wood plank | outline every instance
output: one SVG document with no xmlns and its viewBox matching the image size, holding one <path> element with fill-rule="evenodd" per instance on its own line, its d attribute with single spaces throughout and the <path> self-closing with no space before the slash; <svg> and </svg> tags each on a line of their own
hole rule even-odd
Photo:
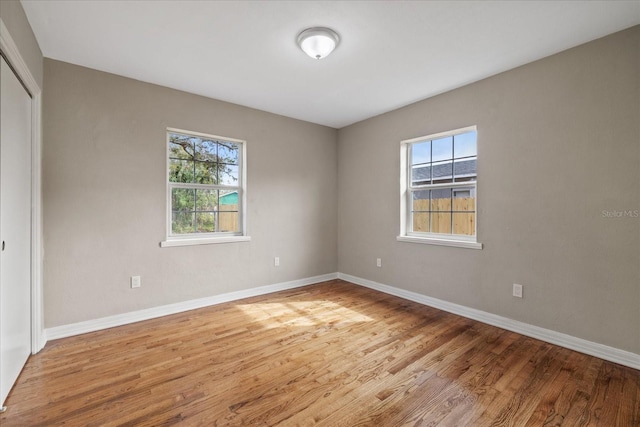
<svg viewBox="0 0 640 427">
<path fill-rule="evenodd" d="M 31 357 L 7 400 L 8 410 L 0 416 L 2 427 L 67 425 L 130 426 L 192 425 L 371 426 L 438 425 L 444 426 L 533 425 L 640 425 L 640 372 L 523 336 L 339 280 L 265 295 L 51 342 L 39 354 Z"/>
</svg>

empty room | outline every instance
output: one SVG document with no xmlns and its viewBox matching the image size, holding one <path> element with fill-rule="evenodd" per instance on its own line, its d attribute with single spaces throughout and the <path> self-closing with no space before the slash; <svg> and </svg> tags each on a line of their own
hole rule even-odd
<svg viewBox="0 0 640 427">
<path fill-rule="evenodd" d="M 431 426 L 640 426 L 640 1 L 232 1 L 0 0 L 0 176 L 0 426 L 15 426 Z"/>
</svg>

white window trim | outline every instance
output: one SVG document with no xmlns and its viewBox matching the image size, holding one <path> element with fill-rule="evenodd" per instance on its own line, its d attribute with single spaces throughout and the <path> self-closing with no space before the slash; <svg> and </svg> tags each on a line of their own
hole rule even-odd
<svg viewBox="0 0 640 427">
<path fill-rule="evenodd" d="M 400 235 L 396 237 L 396 241 L 402 242 L 423 244 L 441 246 L 457 247 L 471 249 L 476 249 L 481 250 L 483 247 L 482 243 L 470 241 L 455 240 L 449 239 L 434 238 L 430 237 L 420 237 L 408 235 Z"/>
<path fill-rule="evenodd" d="M 438 133 L 416 138 L 401 141 L 400 189 L 400 233 L 396 238 L 397 241 L 441 246 L 458 247 L 472 249 L 482 249 L 483 245 L 477 241 L 477 206 L 476 209 L 476 231 L 474 236 L 456 235 L 433 233 L 416 233 L 408 231 L 411 213 L 408 208 L 410 194 L 410 182 L 411 176 L 407 173 L 410 167 L 409 152 L 409 148 L 412 143 L 428 140 L 438 139 L 444 137 L 478 130 L 476 126 L 471 126 L 451 131 Z M 444 187 L 449 188 L 474 186 L 476 193 L 476 199 L 478 192 L 476 181 L 465 181 L 458 183 L 434 184 L 428 186 L 428 188 Z M 414 188 L 419 188 L 423 186 L 417 186 Z"/>
<path fill-rule="evenodd" d="M 168 247 L 187 246 L 200 245 L 215 244 L 226 243 L 243 242 L 247 242 L 251 240 L 251 236 L 223 236 L 219 237 L 195 238 L 184 238 L 161 241 L 160 246 L 163 247 Z"/>
<path fill-rule="evenodd" d="M 246 184 L 247 169 L 246 150 L 246 141 L 238 139 L 202 133 L 168 127 L 166 130 L 166 153 L 165 158 L 166 164 L 165 168 L 166 174 L 165 180 L 166 190 L 166 239 L 160 242 L 160 247 L 172 247 L 228 243 L 243 242 L 248 242 L 252 238 L 248 235 L 246 215 L 247 209 Z M 169 181 L 169 133 L 173 132 L 198 137 L 233 142 L 241 145 L 240 156 L 239 174 L 241 178 L 241 182 L 238 190 L 239 212 L 240 216 L 241 232 L 235 233 L 225 232 L 175 235 L 171 235 L 171 196 L 170 191 L 171 185 Z"/>
</svg>

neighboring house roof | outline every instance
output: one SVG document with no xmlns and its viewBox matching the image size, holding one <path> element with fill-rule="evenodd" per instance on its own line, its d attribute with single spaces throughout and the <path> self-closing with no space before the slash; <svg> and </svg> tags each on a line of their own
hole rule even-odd
<svg viewBox="0 0 640 427">
<path fill-rule="evenodd" d="M 237 191 L 233 191 L 235 192 L 228 193 L 220 197 L 219 201 L 221 205 L 233 205 L 238 204 L 238 195 Z"/>
<path fill-rule="evenodd" d="M 477 159 L 469 159 L 467 160 L 461 160 L 454 163 L 450 161 L 446 163 L 426 164 L 427 165 L 413 167 L 412 172 L 412 181 L 417 184 L 427 184 L 433 174 L 433 179 L 452 179 L 452 172 L 457 177 L 464 177 L 475 176 L 477 173 Z"/>
</svg>

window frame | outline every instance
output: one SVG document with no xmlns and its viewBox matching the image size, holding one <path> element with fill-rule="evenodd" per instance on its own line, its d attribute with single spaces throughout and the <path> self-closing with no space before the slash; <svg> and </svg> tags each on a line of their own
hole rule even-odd
<svg viewBox="0 0 640 427">
<path fill-rule="evenodd" d="M 412 177 L 411 152 L 413 144 L 462 134 L 475 131 L 477 139 L 477 126 L 473 125 L 449 131 L 432 134 L 401 141 L 400 154 L 401 161 L 400 170 L 400 233 L 397 237 L 397 241 L 435 245 L 460 247 L 474 249 L 482 249 L 482 244 L 477 241 L 478 229 L 478 202 L 477 171 L 475 180 L 456 182 L 432 184 L 412 185 Z M 476 204 L 475 213 L 475 226 L 474 235 L 467 235 L 448 233 L 416 232 L 412 231 L 412 208 L 413 192 L 437 189 L 452 189 L 452 195 L 454 190 L 460 188 L 471 188 L 475 191 Z M 476 161 L 479 156 L 476 151 Z"/>
<path fill-rule="evenodd" d="M 167 127 L 165 134 L 165 157 L 166 213 L 165 217 L 166 225 L 165 240 L 160 243 L 160 247 L 183 246 L 250 241 L 247 230 L 246 214 L 247 210 L 246 183 L 246 141 L 238 139 L 175 128 Z M 180 183 L 170 182 L 170 134 L 178 134 L 190 137 L 210 139 L 210 140 L 231 142 L 239 145 L 238 162 L 238 185 L 230 186 L 219 184 Z M 172 234 L 172 190 L 175 188 L 214 189 L 218 190 L 223 189 L 238 191 L 238 220 L 240 230 L 235 232 L 211 232 L 176 234 Z"/>
</svg>

